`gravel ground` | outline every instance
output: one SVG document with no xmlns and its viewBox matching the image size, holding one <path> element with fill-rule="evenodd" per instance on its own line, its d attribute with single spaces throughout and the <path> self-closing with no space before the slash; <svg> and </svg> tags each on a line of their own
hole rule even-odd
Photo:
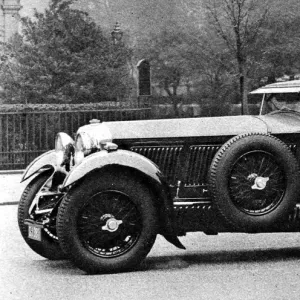
<svg viewBox="0 0 300 300">
<path fill-rule="evenodd" d="M 11 204 L 17 204 L 23 191 L 25 187 L 28 183 L 28 181 L 24 182 L 25 183 L 20 183 L 22 176 L 22 174 L 0 174 L 0 184 L 1 188 L 0 197 L 0 205 Z"/>
</svg>

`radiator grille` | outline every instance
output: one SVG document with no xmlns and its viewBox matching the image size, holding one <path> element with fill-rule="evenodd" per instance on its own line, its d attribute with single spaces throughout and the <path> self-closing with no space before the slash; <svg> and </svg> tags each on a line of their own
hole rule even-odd
<svg viewBox="0 0 300 300">
<path fill-rule="evenodd" d="M 189 150 L 188 169 L 186 181 L 186 185 L 203 185 L 207 183 L 207 174 L 213 158 L 216 153 L 221 146 L 208 146 L 191 146 Z"/>
<path fill-rule="evenodd" d="M 136 147 L 132 147 L 131 150 L 144 156 L 148 158 L 152 161 L 159 166 L 160 169 L 167 179 L 170 184 L 174 184 L 177 180 L 176 176 L 178 168 L 180 164 L 180 160 L 179 159 L 183 146 L 140 146 Z"/>
</svg>

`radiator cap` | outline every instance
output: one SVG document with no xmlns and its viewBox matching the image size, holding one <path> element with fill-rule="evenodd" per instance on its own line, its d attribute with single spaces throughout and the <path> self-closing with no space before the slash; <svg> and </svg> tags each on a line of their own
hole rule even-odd
<svg viewBox="0 0 300 300">
<path fill-rule="evenodd" d="M 97 119 L 93 119 L 88 122 L 91 124 L 96 124 L 101 123 L 101 121 Z"/>
</svg>

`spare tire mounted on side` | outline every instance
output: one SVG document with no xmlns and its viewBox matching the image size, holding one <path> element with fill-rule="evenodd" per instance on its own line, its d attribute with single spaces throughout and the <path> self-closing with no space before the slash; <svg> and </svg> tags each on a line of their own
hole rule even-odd
<svg viewBox="0 0 300 300">
<path fill-rule="evenodd" d="M 300 191 L 300 180 L 297 160 L 287 145 L 275 137 L 267 134 L 259 134 L 249 133 L 236 136 L 231 139 L 222 146 L 216 154 L 212 162 L 209 173 L 209 184 L 214 204 L 220 215 L 231 228 L 235 230 L 249 232 L 267 231 L 274 227 L 279 222 L 286 220 L 289 214 L 296 204 Z"/>
</svg>

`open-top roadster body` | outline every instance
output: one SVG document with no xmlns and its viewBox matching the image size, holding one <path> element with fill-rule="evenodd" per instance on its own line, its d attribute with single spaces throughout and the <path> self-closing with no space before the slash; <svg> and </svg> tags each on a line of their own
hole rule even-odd
<svg viewBox="0 0 300 300">
<path fill-rule="evenodd" d="M 33 178 L 26 188 L 20 200 L 18 216 L 20 230 L 25 240 L 34 251 L 49 259 L 69 258 L 80 268 L 89 273 L 125 271 L 137 267 L 151 249 L 157 234 L 161 234 L 178 248 L 185 248 L 177 237 L 193 231 L 201 231 L 207 234 L 217 234 L 223 232 L 243 232 L 248 233 L 290 231 L 300 231 L 300 181 L 299 174 L 300 152 L 300 105 L 299 98 L 300 80 L 266 86 L 253 92 L 262 95 L 259 116 L 242 116 L 113 122 L 102 122 L 93 119 L 89 124 L 78 129 L 75 142 L 66 133 L 58 133 L 54 150 L 41 155 L 28 166 L 22 180 Z"/>
</svg>

